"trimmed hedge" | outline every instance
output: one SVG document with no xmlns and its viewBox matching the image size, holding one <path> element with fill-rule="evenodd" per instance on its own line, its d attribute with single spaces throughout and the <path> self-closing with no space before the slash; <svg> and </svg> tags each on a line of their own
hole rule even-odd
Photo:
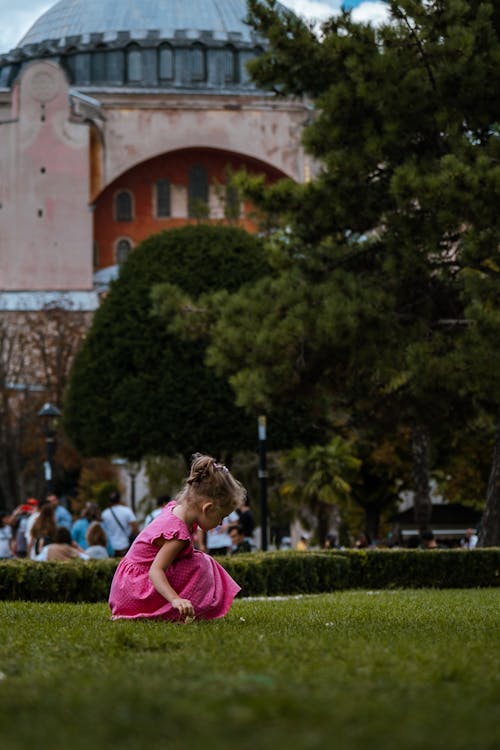
<svg viewBox="0 0 500 750">
<path fill-rule="evenodd" d="M 218 560 L 242 587 L 242 596 L 308 594 L 347 589 L 422 588 L 468 588 L 500 586 L 500 548 L 475 550 L 386 550 L 314 552 L 282 552 L 252 553 Z M 111 581 L 117 565 L 117 559 L 101 561 L 62 563 L 38 563 L 24 560 L 0 561 L 0 600 L 50 601 L 55 602 L 100 602 L 107 601 Z"/>
<path fill-rule="evenodd" d="M 253 553 L 226 558 L 218 558 L 220 562 L 241 587 L 241 596 L 319 593 L 344 588 L 344 583 L 349 575 L 349 560 L 338 555 L 315 552 L 300 553 L 294 552 L 270 552 L 266 553 Z"/>
<path fill-rule="evenodd" d="M 112 578 L 117 565 L 117 560 L 84 562 L 78 561 L 68 563 L 48 562 L 43 563 L 24 560 L 9 560 L 0 562 L 0 600 L 48 601 L 55 602 L 99 602 L 107 600 Z"/>
<path fill-rule="evenodd" d="M 348 576 L 345 582 L 345 588 L 383 589 L 388 588 L 468 588 L 500 586 L 500 548 L 469 550 L 456 549 L 442 550 L 410 550 L 396 549 L 339 551 L 332 553 L 349 560 Z"/>
</svg>

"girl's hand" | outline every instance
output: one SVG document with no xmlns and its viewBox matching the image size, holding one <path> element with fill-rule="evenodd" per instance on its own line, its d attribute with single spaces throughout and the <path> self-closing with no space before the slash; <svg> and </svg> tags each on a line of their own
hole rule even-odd
<svg viewBox="0 0 500 750">
<path fill-rule="evenodd" d="M 194 617 L 194 609 L 192 603 L 188 600 L 181 597 L 173 588 L 166 577 L 165 572 L 174 560 L 189 543 L 185 540 L 171 539 L 169 540 L 164 540 L 158 552 L 151 565 L 149 573 L 149 578 L 156 590 L 160 594 L 171 604 L 173 608 L 179 611 L 181 618 Z M 158 543 L 162 543 L 159 538 Z"/>
<path fill-rule="evenodd" d="M 178 597 L 179 598 L 174 598 L 171 602 L 172 607 L 178 610 L 182 618 L 183 617 L 194 617 L 195 615 L 194 608 L 192 604 L 189 600 Z"/>
</svg>

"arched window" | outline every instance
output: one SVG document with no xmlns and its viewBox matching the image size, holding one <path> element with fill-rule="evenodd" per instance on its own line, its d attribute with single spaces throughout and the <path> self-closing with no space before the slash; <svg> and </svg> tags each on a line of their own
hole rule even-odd
<svg viewBox="0 0 500 750">
<path fill-rule="evenodd" d="M 227 83 L 233 83 L 238 81 L 238 65 L 237 52 L 231 47 L 229 47 L 224 50 L 224 81 Z"/>
<path fill-rule="evenodd" d="M 132 244 L 130 240 L 123 238 L 117 242 L 116 249 L 116 261 L 118 265 L 122 265 L 127 259 L 132 249 Z"/>
<path fill-rule="evenodd" d="M 134 45 L 128 48 L 127 53 L 127 81 L 130 82 L 137 83 L 142 81 L 142 54 L 141 50 L 138 46 Z"/>
<path fill-rule="evenodd" d="M 159 77 L 160 81 L 169 81 L 174 79 L 174 56 L 172 48 L 164 45 L 159 48 Z"/>
<path fill-rule="evenodd" d="M 170 182 L 166 179 L 161 179 L 156 182 L 155 189 L 155 213 L 158 218 L 163 218 L 170 217 L 171 213 L 170 194 Z"/>
<path fill-rule="evenodd" d="M 92 54 L 88 52 L 74 54 L 74 59 L 71 64 L 73 72 L 73 83 L 88 85 L 91 83 L 92 71 Z"/>
<path fill-rule="evenodd" d="M 62 64 L 65 70 L 67 71 L 70 83 L 74 85 L 76 78 L 76 64 L 76 58 L 77 48 L 73 47 L 69 47 L 65 50 L 66 56 L 62 60 Z"/>
<path fill-rule="evenodd" d="M 202 81 L 206 80 L 206 72 L 205 51 L 203 47 L 199 46 L 194 46 L 191 51 L 191 81 Z"/>
<path fill-rule="evenodd" d="M 116 195 L 115 202 L 115 215 L 116 221 L 132 221 L 133 216 L 132 201 L 132 194 L 128 191 L 121 191 Z"/>
<path fill-rule="evenodd" d="M 91 58 L 91 75 L 92 83 L 102 83 L 106 82 L 107 78 L 106 61 L 107 63 L 107 54 L 104 47 L 100 47 L 93 52 Z"/>
<path fill-rule="evenodd" d="M 107 52 L 107 82 L 112 85 L 122 85 L 124 81 L 124 50 L 111 50 Z"/>
<path fill-rule="evenodd" d="M 194 165 L 189 169 L 188 178 L 188 213 L 189 217 L 200 218 L 205 218 L 208 214 L 209 185 L 208 184 L 208 173 L 205 167 L 198 165 Z"/>
</svg>

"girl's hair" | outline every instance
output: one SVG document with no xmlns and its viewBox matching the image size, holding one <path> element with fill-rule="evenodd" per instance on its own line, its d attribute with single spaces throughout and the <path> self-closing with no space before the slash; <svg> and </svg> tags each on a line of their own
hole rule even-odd
<svg viewBox="0 0 500 750">
<path fill-rule="evenodd" d="M 55 509 L 51 503 L 45 503 L 41 506 L 39 515 L 33 524 L 31 532 L 32 536 L 36 539 L 38 537 L 54 537 L 56 532 Z"/>
<path fill-rule="evenodd" d="M 201 497 L 208 498 L 221 508 L 230 507 L 235 508 L 240 505 L 245 496 L 245 489 L 232 475 L 227 467 L 210 456 L 199 454 L 193 454 L 190 473 L 186 481 L 185 491 L 189 499 L 197 500 Z"/>
<path fill-rule="evenodd" d="M 96 545 L 106 547 L 107 545 L 107 538 L 103 528 L 99 522 L 95 521 L 96 522 L 91 523 L 87 530 L 86 535 L 86 540 L 89 546 L 94 546 Z"/>
</svg>

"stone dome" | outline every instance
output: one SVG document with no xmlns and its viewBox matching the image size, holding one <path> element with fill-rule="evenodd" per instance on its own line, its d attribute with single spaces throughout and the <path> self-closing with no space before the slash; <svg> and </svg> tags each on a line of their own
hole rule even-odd
<svg viewBox="0 0 500 750">
<path fill-rule="evenodd" d="M 256 91 L 246 69 L 246 63 L 263 51 L 263 41 L 245 21 L 247 10 L 246 0 L 59 0 L 39 18 L 12 51 L 0 57 L 0 87 L 9 87 L 25 64 L 31 60 L 50 59 L 64 67 L 71 85 L 83 89 L 101 90 L 121 88 L 140 90 L 204 91 L 214 93 L 242 93 Z"/>
<path fill-rule="evenodd" d="M 48 40 L 68 45 L 75 36 L 85 40 L 89 35 L 102 34 L 102 39 L 109 42 L 127 36 L 132 39 L 143 39 L 153 31 L 163 39 L 174 39 L 181 33 L 190 38 L 196 38 L 204 34 L 218 40 L 254 43 L 255 37 L 251 29 L 243 22 L 247 12 L 245 0 L 119 0 L 60 0 L 37 20 L 19 43 L 18 47 L 39 44 Z"/>
</svg>

